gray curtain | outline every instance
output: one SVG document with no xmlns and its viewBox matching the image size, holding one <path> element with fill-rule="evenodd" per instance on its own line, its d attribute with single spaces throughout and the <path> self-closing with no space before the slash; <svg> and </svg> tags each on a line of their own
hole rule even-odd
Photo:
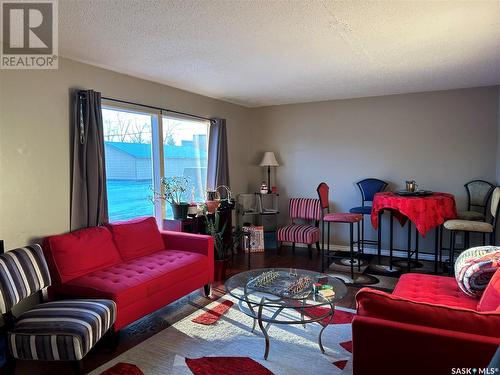
<svg viewBox="0 0 500 375">
<path fill-rule="evenodd" d="M 209 190 L 215 190 L 216 187 L 222 185 L 230 185 L 229 177 L 228 154 L 226 127 L 226 119 L 210 119 L 209 143 L 208 148 L 207 188 Z"/>
<path fill-rule="evenodd" d="M 70 224 L 71 230 L 99 225 L 108 222 L 106 183 L 104 148 L 103 122 L 101 109 L 101 94 L 92 90 L 80 91 L 74 92 L 73 103 L 74 113 L 72 126 L 73 134 L 72 172 L 71 179 L 72 188 L 71 197 L 71 220 Z"/>
</svg>

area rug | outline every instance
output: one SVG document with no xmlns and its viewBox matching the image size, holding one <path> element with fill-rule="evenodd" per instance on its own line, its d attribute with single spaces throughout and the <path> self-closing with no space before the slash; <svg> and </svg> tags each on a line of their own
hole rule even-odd
<svg viewBox="0 0 500 375">
<path fill-rule="evenodd" d="M 160 375 L 171 374 L 175 375 L 236 374 L 240 375 L 279 374 L 301 375 L 307 373 L 352 375 L 352 359 L 351 322 L 354 315 L 353 309 L 337 308 L 338 316 L 323 331 L 323 343 L 326 353 L 321 353 L 318 344 L 318 336 L 322 326 L 316 322 L 305 325 L 273 325 L 269 328 L 270 348 L 268 360 L 264 360 L 265 340 L 258 327 L 251 333 L 253 320 L 240 311 L 238 301 L 228 294 L 197 311 L 127 351 L 95 370 L 90 374 L 97 375 L 119 363 L 135 364 L 145 375 Z M 300 318 L 300 312 L 288 308 L 281 316 L 289 318 Z M 322 307 L 310 310 L 310 316 L 323 313 Z"/>
</svg>

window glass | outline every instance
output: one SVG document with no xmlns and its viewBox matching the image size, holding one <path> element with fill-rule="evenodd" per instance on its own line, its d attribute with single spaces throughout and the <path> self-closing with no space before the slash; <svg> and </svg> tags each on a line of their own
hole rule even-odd
<svg viewBox="0 0 500 375">
<path fill-rule="evenodd" d="M 183 176 L 189 179 L 190 186 L 184 198 L 187 202 L 203 202 L 205 197 L 207 174 L 208 134 L 209 122 L 180 118 L 163 116 L 162 120 L 163 132 L 164 174 L 165 177 Z M 169 204 L 165 205 L 167 218 L 172 218 L 172 212 Z"/>
<path fill-rule="evenodd" d="M 102 111 L 103 117 L 106 174 L 109 218 L 110 222 L 125 220 L 137 217 L 154 215 L 154 206 L 151 200 L 153 184 L 152 159 L 152 115 L 104 107 Z"/>
</svg>

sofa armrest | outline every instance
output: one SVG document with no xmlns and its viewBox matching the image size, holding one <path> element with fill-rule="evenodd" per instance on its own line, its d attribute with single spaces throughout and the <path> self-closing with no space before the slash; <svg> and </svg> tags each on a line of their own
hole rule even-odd
<svg viewBox="0 0 500 375">
<path fill-rule="evenodd" d="M 187 233 L 182 232 L 166 231 L 161 231 L 161 233 L 166 249 L 171 249 L 180 250 L 199 253 L 213 258 L 214 254 L 214 244 L 212 236 Z"/>
<path fill-rule="evenodd" d="M 500 342 L 499 338 L 478 335 L 409 324 L 356 315 L 352 323 L 353 341 L 353 375 L 373 374 L 379 372 L 388 375 L 452 374 L 452 368 L 482 368 L 487 367 Z"/>
<path fill-rule="evenodd" d="M 400 297 L 381 291 L 368 288 L 362 288 L 356 296 L 357 315 L 423 326 L 463 332 L 493 337 L 500 337 L 500 313 L 496 312 L 480 312 L 464 308 L 413 301 L 405 298 Z"/>
<path fill-rule="evenodd" d="M 207 256 L 208 260 L 208 266 L 209 276 L 211 283 L 214 279 L 214 242 L 212 237 L 207 235 L 203 235 L 180 232 L 168 231 L 161 231 L 161 233 L 166 249 L 171 249 L 187 251 L 201 254 Z"/>
</svg>

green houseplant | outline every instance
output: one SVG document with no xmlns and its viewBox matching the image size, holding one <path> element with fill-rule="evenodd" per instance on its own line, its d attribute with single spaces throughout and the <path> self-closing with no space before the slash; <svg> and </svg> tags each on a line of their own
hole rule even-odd
<svg viewBox="0 0 500 375">
<path fill-rule="evenodd" d="M 232 232 L 230 238 L 223 238 L 226 230 L 227 222 L 224 222 L 221 227 L 221 214 L 217 211 L 213 214 L 207 213 L 205 210 L 206 224 L 206 233 L 214 238 L 214 276 L 216 280 L 224 280 L 228 261 L 232 250 L 235 244 L 240 240 L 242 233 L 238 231 L 236 232 Z"/>
<path fill-rule="evenodd" d="M 165 177 L 161 179 L 162 190 L 162 194 L 160 194 L 160 198 L 170 203 L 173 213 L 174 219 L 186 219 L 189 207 L 189 203 L 185 199 L 190 183 L 189 179 L 185 177 L 179 176 L 172 177 Z"/>
</svg>

